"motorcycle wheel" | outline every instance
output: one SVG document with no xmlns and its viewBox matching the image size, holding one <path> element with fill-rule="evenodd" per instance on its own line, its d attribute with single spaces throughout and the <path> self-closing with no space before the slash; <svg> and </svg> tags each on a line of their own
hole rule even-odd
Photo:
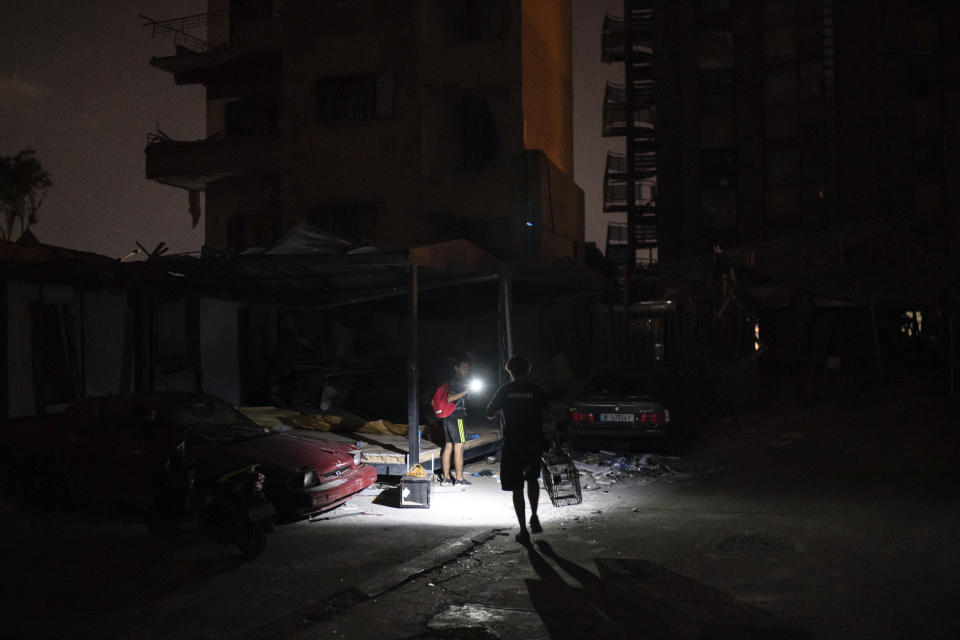
<svg viewBox="0 0 960 640">
<path fill-rule="evenodd" d="M 235 539 L 235 544 L 246 559 L 251 559 L 257 557 L 265 550 L 266 542 L 266 536 L 263 528 L 256 523 L 248 523 L 236 532 Z"/>
</svg>

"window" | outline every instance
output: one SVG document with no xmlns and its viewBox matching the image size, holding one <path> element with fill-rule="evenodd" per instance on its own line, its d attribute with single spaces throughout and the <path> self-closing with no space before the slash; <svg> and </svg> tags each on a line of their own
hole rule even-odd
<svg viewBox="0 0 960 640">
<path fill-rule="evenodd" d="M 278 132 L 279 108 L 275 100 L 253 97 L 240 99 L 232 100 L 226 103 L 225 108 L 226 134 L 231 137 L 242 137 L 272 134 Z"/>
<path fill-rule="evenodd" d="M 730 25 L 730 0 L 698 0 L 697 7 L 697 20 L 700 27 L 726 27 Z"/>
<path fill-rule="evenodd" d="M 331 203 L 317 206 L 309 215 L 310 222 L 324 231 L 356 245 L 375 245 L 376 213 L 377 207 L 375 203 Z"/>
<path fill-rule="evenodd" d="M 736 207 L 736 193 L 734 188 L 706 188 L 701 190 L 701 205 L 703 217 L 703 228 L 708 229 L 719 229 L 735 227 L 737 222 Z"/>
<path fill-rule="evenodd" d="M 253 247 L 265 247 L 275 242 L 279 235 L 279 217 L 272 214 L 244 214 L 231 217 L 228 224 L 228 244 L 230 249 L 240 251 Z"/>
<path fill-rule="evenodd" d="M 478 40 L 499 38 L 503 35 L 504 16 L 502 3 L 489 0 L 462 0 L 463 15 L 461 25 L 461 32 L 464 40 Z"/>
<path fill-rule="evenodd" d="M 701 32 L 698 37 L 698 69 L 733 69 L 733 37 L 731 31 L 706 30 Z"/>
<path fill-rule="evenodd" d="M 367 120 L 392 115 L 393 91 L 393 80 L 391 75 L 354 75 L 320 79 L 318 85 L 317 116 L 320 121 L 354 121 Z"/>
<path fill-rule="evenodd" d="M 701 71 L 699 75 L 700 126 L 701 144 L 705 145 L 726 144 L 733 144 L 735 137 L 735 117 L 733 87 L 733 76 L 731 71 Z"/>
<path fill-rule="evenodd" d="M 700 156 L 700 181 L 702 186 L 709 187 L 728 187 L 736 185 L 736 156 L 733 150 L 703 150 Z"/>
<path fill-rule="evenodd" d="M 800 163 L 798 150 L 792 148 L 776 150 L 769 150 L 766 155 L 766 181 L 768 185 L 774 186 L 798 184 L 799 169 Z"/>
<path fill-rule="evenodd" d="M 421 27 L 424 42 L 472 41 L 497 39 L 504 36 L 507 28 L 507 9 L 505 0 L 443 0 L 426 3 L 421 15 Z"/>
<path fill-rule="evenodd" d="M 500 152 L 500 142 L 493 115 L 485 98 L 477 96 L 464 96 L 462 100 L 462 116 L 463 164 L 465 170 L 475 170 L 484 168 Z"/>
</svg>

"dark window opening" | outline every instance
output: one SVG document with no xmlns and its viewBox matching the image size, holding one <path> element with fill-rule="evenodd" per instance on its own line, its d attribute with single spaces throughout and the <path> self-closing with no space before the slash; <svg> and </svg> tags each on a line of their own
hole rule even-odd
<svg viewBox="0 0 960 640">
<path fill-rule="evenodd" d="M 464 96 L 462 102 L 463 161 L 465 170 L 476 170 L 485 167 L 500 152 L 500 140 L 491 110 L 486 99 L 482 97 L 472 96 Z"/>
<path fill-rule="evenodd" d="M 46 406 L 68 403 L 78 397 L 80 374 L 74 328 L 74 316 L 70 307 L 63 305 L 38 303 L 33 305 L 33 365 L 36 400 L 42 414 Z"/>
<path fill-rule="evenodd" d="M 489 0 L 463 0 L 462 29 L 462 35 L 465 40 L 479 40 L 497 38 L 503 36 L 503 21 L 502 3 Z"/>
<path fill-rule="evenodd" d="M 428 230 L 429 239 L 435 242 L 439 242 L 464 237 L 464 226 L 461 221 L 457 220 L 451 212 L 424 212 L 423 217 L 426 226 Z"/>
<path fill-rule="evenodd" d="M 701 192 L 702 223 L 704 229 L 712 230 L 725 229 L 734 229 L 737 225 L 736 198 L 736 191 L 732 188 L 703 188 Z"/>
<path fill-rule="evenodd" d="M 244 98 L 227 102 L 225 109 L 226 133 L 228 137 L 242 137 L 274 134 L 278 131 L 279 115 L 279 107 L 275 100 L 260 98 Z"/>
<path fill-rule="evenodd" d="M 392 115 L 393 91 L 393 79 L 391 75 L 355 75 L 320 79 L 318 83 L 317 116 L 320 121 L 359 121 Z"/>
<path fill-rule="evenodd" d="M 700 156 L 700 182 L 702 187 L 733 187 L 736 183 L 736 156 L 733 150 L 702 150 Z"/>
<path fill-rule="evenodd" d="M 279 238 L 279 217 L 272 214 L 246 214 L 235 216 L 229 220 L 228 235 L 228 243 L 231 250 L 239 251 L 253 247 L 267 247 Z"/>
<path fill-rule="evenodd" d="M 319 205 L 309 215 L 310 222 L 322 230 L 356 245 L 375 246 L 375 230 L 377 205 L 373 203 L 341 203 Z"/>
<path fill-rule="evenodd" d="M 913 163 L 918 177 L 932 178 L 939 181 L 943 179 L 945 172 L 945 155 L 943 143 L 943 134 L 938 132 L 937 134 L 916 138 L 914 145 L 914 159 Z"/>
</svg>

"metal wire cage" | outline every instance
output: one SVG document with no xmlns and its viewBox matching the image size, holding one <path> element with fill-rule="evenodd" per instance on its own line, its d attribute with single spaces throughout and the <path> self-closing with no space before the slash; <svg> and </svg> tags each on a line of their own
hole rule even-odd
<svg viewBox="0 0 960 640">
<path fill-rule="evenodd" d="M 550 498 L 552 505 L 556 507 L 580 504 L 582 501 L 582 497 L 578 471 L 571 456 L 567 451 L 560 450 L 555 453 L 544 453 L 542 457 L 541 476 L 545 488 Z"/>
</svg>

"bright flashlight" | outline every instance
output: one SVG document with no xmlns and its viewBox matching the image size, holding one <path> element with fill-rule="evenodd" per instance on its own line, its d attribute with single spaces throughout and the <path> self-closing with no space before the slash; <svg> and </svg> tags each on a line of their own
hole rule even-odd
<svg viewBox="0 0 960 640">
<path fill-rule="evenodd" d="M 482 390 L 484 385 L 483 381 L 478 378 L 474 378 L 469 381 L 468 388 L 470 392 L 476 393 Z"/>
</svg>

